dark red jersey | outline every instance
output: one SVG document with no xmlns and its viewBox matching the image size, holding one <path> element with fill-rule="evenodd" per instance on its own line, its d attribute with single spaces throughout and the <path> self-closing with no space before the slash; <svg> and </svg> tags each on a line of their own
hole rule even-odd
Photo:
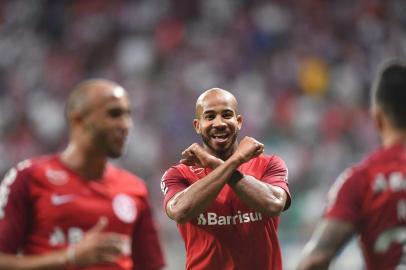
<svg viewBox="0 0 406 270">
<path fill-rule="evenodd" d="M 339 219 L 353 224 L 360 236 L 360 242 L 368 270 L 386 270 L 401 269 L 397 266 L 403 265 L 402 269 L 406 267 L 406 155 L 405 145 L 399 144 L 386 149 L 380 149 L 358 165 L 343 172 L 329 192 L 329 203 L 325 214 L 325 218 Z"/>
<path fill-rule="evenodd" d="M 213 203 L 202 213 L 198 217 L 182 225 L 178 223 L 178 228 L 185 243 L 186 253 L 186 268 L 196 270 L 206 269 L 211 270 L 245 270 L 249 269 L 264 270 L 282 270 L 282 259 L 277 234 L 279 217 L 270 218 L 249 208 L 241 201 L 230 187 L 225 185 Z M 279 157 L 261 155 L 240 166 L 238 170 L 244 174 L 252 176 L 264 182 L 281 187 L 289 194 L 287 179 L 287 169 L 285 164 Z M 162 181 L 162 189 L 165 195 L 164 203 L 165 209 L 168 202 L 175 194 L 207 175 L 211 170 L 181 164 L 170 168 L 164 175 Z M 290 203 L 289 197 L 286 209 Z"/>
<path fill-rule="evenodd" d="M 115 232 L 128 236 L 127 255 L 119 259 L 114 266 L 102 267 L 102 269 L 159 269 L 163 266 L 164 262 L 155 227 L 151 215 L 146 186 L 143 181 L 126 171 L 108 164 L 102 178 L 89 181 L 82 178 L 62 164 L 58 155 L 54 155 L 22 162 L 8 172 L 0 186 L 0 252 L 13 254 L 21 251 L 25 254 L 43 254 L 47 252 L 64 248 L 81 240 L 85 232 L 95 225 L 101 216 L 107 217 L 108 221 L 106 232 Z M 101 269 L 101 265 L 79 269 Z"/>
</svg>

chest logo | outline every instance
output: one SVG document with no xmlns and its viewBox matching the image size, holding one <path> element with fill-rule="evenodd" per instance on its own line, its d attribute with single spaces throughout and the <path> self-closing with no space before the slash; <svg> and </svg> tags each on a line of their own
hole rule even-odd
<svg viewBox="0 0 406 270">
<path fill-rule="evenodd" d="M 191 171 L 196 174 L 202 173 L 204 170 L 204 168 L 193 166 L 189 166 Z"/>
<path fill-rule="evenodd" d="M 244 223 L 248 223 L 260 221 L 263 219 L 261 213 L 259 212 L 249 212 L 243 213 L 239 211 L 234 215 L 217 215 L 219 214 L 213 212 L 201 213 L 197 218 L 197 225 L 235 225 Z"/>
<path fill-rule="evenodd" d="M 73 194 L 57 195 L 59 194 L 52 194 L 50 200 L 51 198 L 51 203 L 55 206 L 57 206 L 70 202 L 74 200 L 76 196 Z"/>
<path fill-rule="evenodd" d="M 127 223 L 131 223 L 135 221 L 137 214 L 137 210 L 136 205 L 133 199 L 129 196 L 121 193 L 121 194 L 116 195 L 113 199 L 112 205 L 114 213 L 122 222 Z"/>
<path fill-rule="evenodd" d="M 68 176 L 66 172 L 62 170 L 60 170 L 48 169 L 45 173 L 47 178 L 49 181 L 51 183 L 55 185 L 63 185 L 67 183 L 68 181 Z"/>
</svg>

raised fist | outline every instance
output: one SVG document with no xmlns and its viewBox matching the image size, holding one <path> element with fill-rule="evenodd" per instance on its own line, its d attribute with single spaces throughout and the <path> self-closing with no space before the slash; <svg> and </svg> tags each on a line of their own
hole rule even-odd
<svg viewBox="0 0 406 270">
<path fill-rule="evenodd" d="M 194 143 L 182 152 L 182 158 L 180 161 L 180 163 L 190 166 L 196 166 L 204 168 L 208 167 L 213 169 L 220 165 L 222 161 L 216 157 L 208 153 L 203 147 L 196 143 Z"/>
<path fill-rule="evenodd" d="M 248 161 L 253 158 L 258 156 L 264 152 L 264 145 L 255 139 L 251 137 L 245 136 L 240 142 L 236 150 L 233 155 L 233 157 L 237 159 L 240 163 L 244 163 Z"/>
</svg>

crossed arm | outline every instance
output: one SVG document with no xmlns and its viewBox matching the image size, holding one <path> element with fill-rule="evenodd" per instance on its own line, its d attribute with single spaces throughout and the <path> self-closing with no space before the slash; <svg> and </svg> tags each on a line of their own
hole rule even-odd
<svg viewBox="0 0 406 270">
<path fill-rule="evenodd" d="M 231 182 L 229 184 L 237 195 L 247 206 L 268 216 L 277 216 L 284 210 L 287 198 L 287 194 L 285 190 L 279 187 L 260 181 L 254 177 L 246 175 L 244 175 L 241 180 L 235 183 Z"/>
<path fill-rule="evenodd" d="M 182 224 L 195 217 L 206 209 L 213 201 L 217 196 L 223 187 L 232 176 L 237 168 L 239 163 L 234 159 L 229 159 L 218 167 L 205 177 L 196 182 L 187 188 L 179 192 L 172 197 L 167 204 L 166 209 L 167 215 L 178 223 Z"/>
<path fill-rule="evenodd" d="M 298 266 L 297 270 L 326 270 L 335 256 L 354 234 L 355 230 L 352 224 L 347 222 L 330 219 L 323 219 L 317 226 L 310 240 L 306 245 L 304 249 L 302 258 Z"/>
<path fill-rule="evenodd" d="M 198 165 L 201 167 L 209 167 L 213 169 L 211 173 L 193 184 L 184 190 L 174 195 L 169 201 L 166 207 L 166 210 L 169 217 L 179 223 L 184 223 L 195 217 L 206 209 L 215 199 L 223 187 L 228 183 L 237 195 L 247 206 L 268 216 L 277 216 L 283 211 L 287 198 L 287 194 L 282 188 L 265 183 L 251 176 L 241 174 L 237 169 L 241 164 L 259 155 L 263 152 L 263 145 L 250 137 L 245 137 L 240 143 L 234 154 L 227 160 L 223 161 L 209 154 L 198 144 L 194 144 L 183 152 L 181 163 L 189 165 Z"/>
</svg>

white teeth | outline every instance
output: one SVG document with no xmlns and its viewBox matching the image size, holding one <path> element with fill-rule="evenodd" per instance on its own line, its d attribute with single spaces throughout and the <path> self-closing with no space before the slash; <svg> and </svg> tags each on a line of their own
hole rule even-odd
<svg viewBox="0 0 406 270">
<path fill-rule="evenodd" d="M 225 135 L 213 135 L 212 137 L 216 139 L 225 139 L 229 136 Z"/>
</svg>

